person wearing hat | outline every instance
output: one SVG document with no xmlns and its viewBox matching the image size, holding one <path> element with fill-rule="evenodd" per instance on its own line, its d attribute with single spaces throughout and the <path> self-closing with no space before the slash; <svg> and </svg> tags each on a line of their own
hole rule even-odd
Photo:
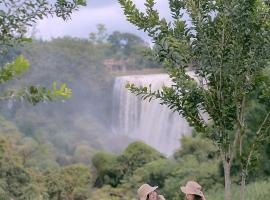
<svg viewBox="0 0 270 200">
<path fill-rule="evenodd" d="M 206 200 L 202 191 L 201 192 L 202 188 L 201 185 L 200 186 L 197 182 L 193 181 L 188 181 L 186 185 L 187 186 L 180 187 L 181 191 L 186 195 L 185 198 L 185 200 Z"/>
<path fill-rule="evenodd" d="M 156 190 L 158 187 L 159 186 L 155 186 L 153 187 L 148 184 L 144 184 L 142 185 L 141 185 L 139 189 L 137 191 L 138 196 L 139 200 L 165 200 L 165 199 L 163 195 L 158 195 L 156 191 Z"/>
</svg>

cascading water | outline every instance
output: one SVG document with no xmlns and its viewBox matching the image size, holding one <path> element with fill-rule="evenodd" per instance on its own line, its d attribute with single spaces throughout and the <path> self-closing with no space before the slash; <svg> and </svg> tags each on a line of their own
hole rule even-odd
<svg viewBox="0 0 270 200">
<path fill-rule="evenodd" d="M 180 140 L 181 135 L 191 133 L 191 129 L 185 119 L 182 118 L 178 113 L 174 113 L 165 105 L 160 105 L 159 100 L 153 100 L 149 102 L 138 97 L 133 94 L 125 88 L 127 82 L 133 83 L 137 86 L 147 86 L 151 85 L 152 90 L 160 89 L 163 85 L 168 86 L 172 84 L 171 80 L 167 74 L 157 74 L 155 75 L 137 75 L 117 77 L 114 84 L 113 99 L 113 132 L 117 134 L 122 134 L 127 135 L 132 138 L 141 140 L 157 149 L 161 152 L 167 155 L 171 155 L 175 149 L 177 149 L 180 145 L 179 138 Z"/>
</svg>

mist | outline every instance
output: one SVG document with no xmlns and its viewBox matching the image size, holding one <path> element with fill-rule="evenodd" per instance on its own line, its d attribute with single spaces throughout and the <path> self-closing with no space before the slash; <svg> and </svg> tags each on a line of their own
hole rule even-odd
<svg viewBox="0 0 270 200">
<path fill-rule="evenodd" d="M 158 64 L 148 60 L 144 56 L 143 51 L 148 48 L 144 40 L 137 36 L 130 33 L 126 33 L 116 32 L 103 38 L 101 33 L 97 31 L 92 34 L 96 34 L 96 40 L 67 37 L 58 38 L 48 41 L 40 40 L 36 40 L 32 43 L 25 46 L 14 49 L 10 49 L 9 55 L 11 60 L 21 53 L 28 59 L 31 64 L 30 69 L 23 77 L 8 84 L 7 87 L 14 87 L 34 85 L 36 84 L 50 88 L 53 82 L 64 83 L 73 91 L 71 98 L 63 101 L 48 102 L 34 106 L 30 105 L 25 102 L 8 102 L 8 105 L 2 105 L 1 110 L 7 119 L 13 121 L 18 127 L 25 137 L 31 137 L 41 143 L 47 143 L 53 147 L 56 162 L 61 165 L 65 165 L 81 161 L 85 163 L 90 163 L 92 155 L 99 151 L 108 151 L 118 153 L 122 152 L 133 139 L 125 135 L 112 133 L 112 103 L 114 79 L 115 77 L 124 73 L 134 73 L 134 71 L 140 72 L 147 68 L 154 69 L 158 66 Z M 104 63 L 107 59 L 124 60 L 129 60 L 125 70 L 113 69 L 108 68 Z M 82 151 L 88 156 L 81 158 Z M 108 40 L 114 34 L 118 35 Z M 126 42 L 119 42 L 124 39 Z M 116 39 L 119 35 L 120 39 Z"/>
</svg>

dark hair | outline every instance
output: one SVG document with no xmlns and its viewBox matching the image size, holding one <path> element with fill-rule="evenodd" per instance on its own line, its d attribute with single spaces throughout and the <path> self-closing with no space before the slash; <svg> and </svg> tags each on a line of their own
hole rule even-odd
<svg viewBox="0 0 270 200">
<path fill-rule="evenodd" d="M 195 196 L 194 200 L 203 200 L 203 198 L 202 197 L 198 195 L 193 195 Z"/>
<path fill-rule="evenodd" d="M 194 200 L 203 200 L 203 198 L 201 196 L 193 194 L 194 196 Z M 185 197 L 185 199 L 186 199 L 186 198 Z"/>
</svg>

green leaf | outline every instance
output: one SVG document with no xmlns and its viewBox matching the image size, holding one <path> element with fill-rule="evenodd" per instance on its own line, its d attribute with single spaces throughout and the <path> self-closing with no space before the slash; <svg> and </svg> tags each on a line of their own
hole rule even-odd
<svg viewBox="0 0 270 200">
<path fill-rule="evenodd" d="M 29 67 L 29 61 L 26 59 L 21 55 L 14 60 L 14 61 L 10 63 L 8 63 L 4 66 L 3 67 L 0 71 L 0 83 L 3 83 L 10 80 L 14 79 L 15 77 L 20 75 L 27 71 L 28 71 Z"/>
</svg>

